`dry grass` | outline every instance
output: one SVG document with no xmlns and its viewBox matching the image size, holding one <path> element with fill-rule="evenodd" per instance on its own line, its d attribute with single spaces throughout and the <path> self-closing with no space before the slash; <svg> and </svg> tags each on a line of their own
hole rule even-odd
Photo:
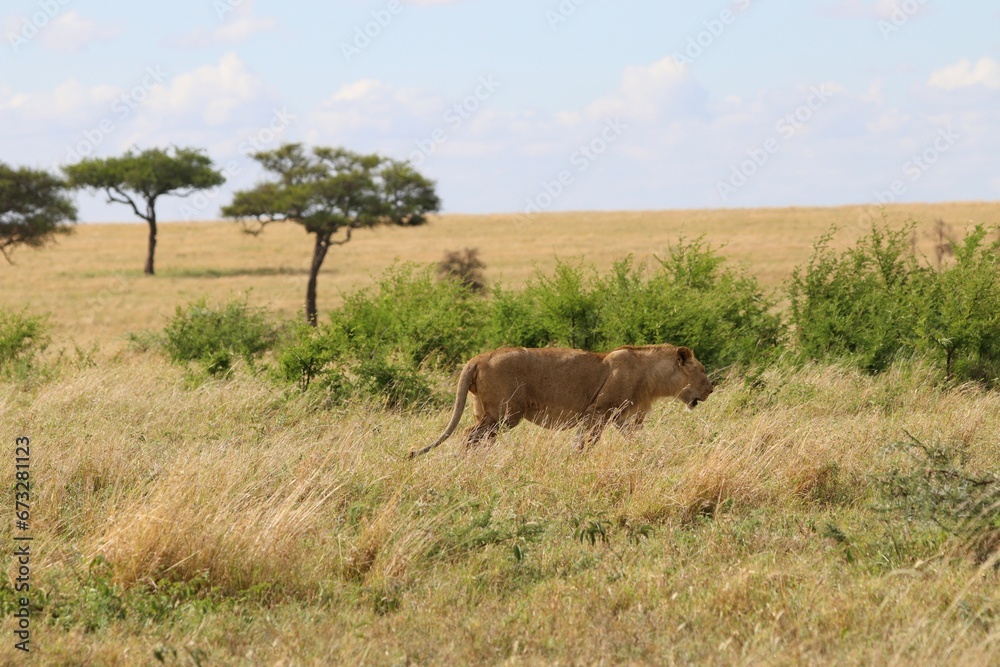
<svg viewBox="0 0 1000 667">
<path fill-rule="evenodd" d="M 81 363 L 50 350 L 48 377 L 0 381 L 0 443 L 32 437 L 33 533 L 34 664 L 67 665 L 204 664 L 362 665 L 435 664 L 986 665 L 1000 662 L 1000 589 L 995 558 L 980 565 L 939 529 L 879 511 L 879 478 L 907 460 L 887 445 L 909 434 L 958 449 L 973 472 L 1000 470 L 1000 393 L 949 384 L 926 367 L 905 364 L 875 379 L 840 367 L 768 368 L 751 378 L 728 376 L 710 400 L 692 412 L 675 403 L 660 405 L 635 440 L 611 433 L 584 455 L 574 453 L 570 436 L 525 425 L 501 435 L 495 445 L 465 454 L 454 440 L 414 463 L 405 452 L 438 436 L 447 412 L 397 413 L 362 405 L 336 411 L 239 366 L 231 378 L 197 384 L 155 352 L 137 353 L 111 339 L 127 331 L 160 327 L 175 306 L 205 294 L 217 299 L 254 287 L 251 298 L 291 317 L 298 306 L 309 242 L 291 227 L 254 240 L 223 224 L 165 226 L 157 278 L 140 277 L 142 227 L 87 226 L 52 250 L 18 255 L 19 266 L 2 268 L 3 304 L 52 312 L 56 349 L 98 341 L 102 352 Z M 584 255 L 602 267 L 627 252 L 659 252 L 682 233 L 722 242 L 773 286 L 807 256 L 812 239 L 834 221 L 846 224 L 845 236 L 863 233 L 855 209 L 550 215 L 531 237 L 500 244 L 508 218 L 446 216 L 424 230 L 372 231 L 331 258 L 320 309 L 333 307 L 336 289 L 362 284 L 406 248 L 406 259 L 435 262 L 444 250 L 479 245 L 492 278 L 520 282 L 552 255 Z M 955 205 L 891 210 L 890 215 L 986 221 L 998 207 Z M 0 646 L 0 664 L 19 660 L 9 636 Z M 0 476 L 12 479 L 13 456 L 0 458 Z M 0 523 L 0 540 L 12 543 L 10 521 Z"/>
<path fill-rule="evenodd" d="M 35 571 L 50 603 L 34 624 L 40 664 L 128 664 L 150 661 L 154 649 L 179 651 L 176 664 L 192 664 L 188 649 L 213 664 L 594 664 L 912 664 L 990 664 L 1000 658 L 997 573 L 958 555 L 932 533 L 873 511 L 872 477 L 900 462 L 885 447 L 907 431 L 928 441 L 962 443 L 973 470 L 996 470 L 1000 459 L 1000 395 L 968 387 L 937 389 L 939 378 L 921 367 L 899 368 L 877 380 L 832 367 L 768 371 L 752 385 L 732 377 L 696 412 L 665 403 L 635 441 L 612 433 L 585 455 L 574 454 L 569 435 L 525 426 L 502 435 L 494 447 L 464 455 L 455 441 L 414 463 L 402 457 L 410 447 L 435 437 L 444 415 L 387 414 L 361 407 L 337 414 L 318 410 L 303 396 L 282 397 L 268 381 L 239 372 L 235 378 L 187 390 L 182 372 L 156 357 L 127 354 L 103 367 L 71 370 L 38 387 L 29 406 L 17 386 L 0 389 L 4 442 L 26 432 L 33 438 Z M 80 574 L 96 555 L 111 563 L 114 590 L 126 601 L 124 618 L 105 619 L 99 583 Z M 159 591 L 172 591 L 164 621 L 142 605 Z M 602 522 L 609 540 L 581 541 L 577 530 L 592 521 Z M 9 642 L 0 655 L 13 660 Z"/>
</svg>

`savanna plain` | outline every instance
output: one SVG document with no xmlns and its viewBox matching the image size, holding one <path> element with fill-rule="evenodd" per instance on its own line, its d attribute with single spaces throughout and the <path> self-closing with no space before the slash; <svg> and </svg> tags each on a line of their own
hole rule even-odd
<svg viewBox="0 0 1000 667">
<path fill-rule="evenodd" d="M 43 250 L 20 250 L 0 268 L 0 308 L 44 321 L 31 362 L 0 375 L 0 473 L 8 489 L 0 529 L 7 575 L 0 585 L 3 622 L 0 663 L 53 665 L 1000 665 L 1000 586 L 996 492 L 984 507 L 977 489 L 995 489 L 1000 463 L 1000 390 L 988 383 L 960 380 L 928 360 L 903 358 L 874 373 L 849 363 L 766 355 L 759 362 L 710 367 L 717 391 L 693 411 L 671 400 L 659 403 L 642 431 L 630 438 L 612 430 L 584 453 L 573 451 L 572 434 L 524 425 L 503 433 L 492 446 L 464 450 L 457 435 L 426 456 L 409 461 L 407 451 L 435 440 L 447 422 L 459 363 L 429 369 L 430 389 L 417 402 L 334 398 L 336 387 L 276 381 L 277 351 L 225 362 L 224 373 L 173 360 L 155 340 L 189 304 L 237 302 L 289 327 L 301 315 L 311 243 L 300 227 L 275 225 L 259 237 L 244 236 L 232 222 L 162 224 L 155 277 L 142 276 L 145 226 L 87 223 Z M 954 236 L 1000 221 L 999 204 L 944 204 L 894 207 L 548 214 L 531 217 L 444 215 L 419 228 L 364 230 L 331 251 L 319 280 L 320 322 L 401 262 L 431 265 L 446 251 L 477 247 L 488 283 L 516 289 L 551 272 L 559 260 L 582 261 L 604 273 L 625 256 L 654 264 L 685 240 L 703 239 L 731 266 L 757 280 L 779 314 L 790 308 L 784 287 L 832 225 L 831 248 L 847 248 L 879 223 L 898 228 L 911 220 L 913 252 L 935 265 L 943 219 Z M 14 536 L 15 439 L 30 437 L 31 654 L 16 650 Z M 969 513 L 969 498 L 979 498 L 979 518 Z"/>
</svg>

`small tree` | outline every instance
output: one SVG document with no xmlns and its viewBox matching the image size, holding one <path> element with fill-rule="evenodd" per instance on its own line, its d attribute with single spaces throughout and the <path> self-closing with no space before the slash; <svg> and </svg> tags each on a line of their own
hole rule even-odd
<svg viewBox="0 0 1000 667">
<path fill-rule="evenodd" d="M 23 167 L 16 169 L 0 162 L 0 250 L 9 263 L 11 258 L 9 253 L 18 245 L 40 247 L 59 233 L 69 233 L 72 228 L 67 224 L 76 220 L 76 208 L 66 195 L 64 181 L 46 172 Z"/>
<path fill-rule="evenodd" d="M 254 158 L 276 179 L 261 183 L 252 189 L 235 193 L 233 202 L 221 210 L 224 216 L 241 220 L 246 232 L 257 235 L 271 222 L 292 221 L 302 225 L 315 239 L 306 297 L 306 318 L 310 324 L 316 325 L 316 291 L 318 274 L 330 247 L 349 243 L 353 230 L 384 224 L 415 226 L 426 223 L 426 214 L 438 210 L 440 205 L 433 183 L 414 170 L 411 165 L 376 155 L 362 155 L 340 148 L 315 147 L 308 155 L 300 144 L 286 144 L 274 150 L 255 153 Z M 343 230 L 343 238 L 335 238 Z"/>
<path fill-rule="evenodd" d="M 157 218 L 155 205 L 158 198 L 165 195 L 185 197 L 199 191 L 221 185 L 225 180 L 221 173 L 213 168 L 212 161 L 197 148 L 173 148 L 173 156 L 166 150 L 157 148 L 143 151 L 137 154 L 130 150 L 121 157 L 101 158 L 90 158 L 63 168 L 72 187 L 83 188 L 89 191 L 104 191 L 110 203 L 128 204 L 136 215 L 147 222 L 149 229 L 147 257 L 143 273 L 154 275 L 154 258 L 157 239 Z"/>
<path fill-rule="evenodd" d="M 486 280 L 483 270 L 487 266 L 480 260 L 477 248 L 466 248 L 461 251 L 446 251 L 444 258 L 437 263 L 439 279 L 452 279 L 457 280 L 463 285 L 474 292 L 482 292 L 486 287 Z"/>
</svg>

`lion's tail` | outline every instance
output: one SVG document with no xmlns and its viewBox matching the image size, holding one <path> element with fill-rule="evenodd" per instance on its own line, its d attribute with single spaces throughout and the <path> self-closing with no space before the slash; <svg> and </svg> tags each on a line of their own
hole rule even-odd
<svg viewBox="0 0 1000 667">
<path fill-rule="evenodd" d="M 419 455 L 425 454 L 442 443 L 450 437 L 460 422 L 466 403 L 469 391 L 475 380 L 477 372 L 477 365 L 474 360 L 466 364 L 461 374 L 458 384 L 453 412 L 450 422 L 440 437 L 432 444 L 422 449 L 412 451 L 408 454 L 411 459 Z"/>
</svg>

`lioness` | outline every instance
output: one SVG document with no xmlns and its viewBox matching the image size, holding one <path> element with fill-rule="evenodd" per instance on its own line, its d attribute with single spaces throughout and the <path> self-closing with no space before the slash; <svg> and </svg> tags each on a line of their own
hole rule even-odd
<svg viewBox="0 0 1000 667">
<path fill-rule="evenodd" d="M 443 442 L 453 433 L 461 418 L 469 391 L 473 394 L 475 423 L 465 434 L 466 446 L 493 440 L 501 427 L 513 427 L 523 419 L 548 428 L 578 427 L 575 443 L 578 449 L 598 441 L 605 426 L 610 422 L 625 430 L 639 429 L 655 398 L 675 397 L 692 409 L 711 394 L 714 389 L 703 367 L 690 348 L 665 344 L 621 347 L 605 354 L 564 348 L 503 348 L 481 354 L 470 360 L 461 373 L 451 420 L 443 434 L 430 446 L 410 452 L 410 458 L 429 451 Z"/>
</svg>

